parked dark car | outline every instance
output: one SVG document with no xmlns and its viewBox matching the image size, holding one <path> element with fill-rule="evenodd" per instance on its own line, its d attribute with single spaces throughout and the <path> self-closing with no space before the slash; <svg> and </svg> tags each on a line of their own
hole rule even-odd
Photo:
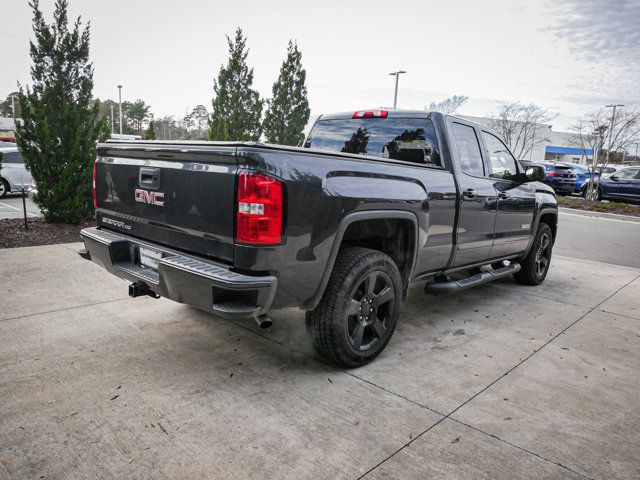
<svg viewBox="0 0 640 480">
<path fill-rule="evenodd" d="M 81 254 L 117 276 L 131 281 L 129 295 L 163 296 L 230 319 L 254 318 L 261 327 L 270 326 L 269 310 L 294 306 L 306 311 L 306 327 L 318 352 L 340 366 L 353 367 L 368 363 L 384 349 L 392 336 L 410 283 L 423 281 L 429 293 L 455 292 L 512 274 L 519 284 L 539 285 L 547 275 L 557 228 L 557 203 L 553 190 L 539 181 L 545 177 L 542 168 L 523 169 L 497 135 L 484 127 L 452 116 L 421 111 L 370 110 L 320 116 L 301 148 L 246 142 L 108 142 L 99 145 L 94 174 L 94 197 L 97 227 L 81 230 L 86 249 Z"/>
<path fill-rule="evenodd" d="M 546 162 L 540 164 L 544 167 L 546 173 L 546 178 L 545 182 L 554 189 L 555 192 L 561 195 L 567 195 L 574 192 L 576 184 L 576 176 L 571 167 L 560 163 Z"/>
<path fill-rule="evenodd" d="M 593 193 L 593 199 L 596 200 L 606 199 L 611 200 L 619 200 L 633 202 L 640 202 L 640 167 L 627 167 L 610 174 L 604 175 L 599 180 L 597 184 L 597 188 Z M 585 184 L 585 194 L 587 193 Z"/>
</svg>

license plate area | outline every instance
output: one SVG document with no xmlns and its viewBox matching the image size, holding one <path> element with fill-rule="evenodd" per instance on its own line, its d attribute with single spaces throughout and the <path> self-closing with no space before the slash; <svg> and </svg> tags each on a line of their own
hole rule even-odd
<svg viewBox="0 0 640 480">
<path fill-rule="evenodd" d="M 159 262 L 162 258 L 163 254 L 159 251 L 145 247 L 140 246 L 138 250 L 138 255 L 140 266 L 154 270 L 154 271 L 158 271 Z"/>
</svg>

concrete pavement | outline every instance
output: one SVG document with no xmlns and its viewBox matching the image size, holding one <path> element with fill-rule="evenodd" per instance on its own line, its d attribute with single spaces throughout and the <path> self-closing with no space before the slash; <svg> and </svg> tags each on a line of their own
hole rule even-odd
<svg viewBox="0 0 640 480">
<path fill-rule="evenodd" d="M 640 412 L 636 406 L 640 382 L 640 269 L 555 257 L 546 283 L 539 287 L 522 287 L 509 280 L 488 284 L 461 294 L 441 297 L 425 296 L 418 285 L 412 290 L 396 332 L 386 351 L 371 365 L 343 372 L 317 360 L 305 333 L 303 313 L 293 309 L 273 313 L 274 327 L 266 333 L 250 322 L 231 323 L 168 300 L 128 299 L 125 283 L 78 257 L 73 244 L 0 251 L 0 339 L 0 478 L 374 478 L 637 478 L 640 474 Z"/>
</svg>

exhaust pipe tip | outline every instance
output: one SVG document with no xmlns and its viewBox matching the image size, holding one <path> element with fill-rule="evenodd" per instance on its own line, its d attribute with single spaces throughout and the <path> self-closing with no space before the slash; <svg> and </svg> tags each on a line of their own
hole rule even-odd
<svg viewBox="0 0 640 480">
<path fill-rule="evenodd" d="M 273 323 L 270 317 L 265 314 L 261 315 L 260 315 L 255 318 L 256 322 L 261 329 L 268 329 L 272 327 Z"/>
</svg>

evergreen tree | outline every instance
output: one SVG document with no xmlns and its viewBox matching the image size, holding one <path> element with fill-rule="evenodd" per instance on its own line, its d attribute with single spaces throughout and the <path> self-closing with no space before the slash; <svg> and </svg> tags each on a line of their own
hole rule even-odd
<svg viewBox="0 0 640 480">
<path fill-rule="evenodd" d="M 155 126 L 154 125 L 154 120 L 151 120 L 148 125 L 148 129 L 145 132 L 143 138 L 145 140 L 155 140 L 156 138 Z"/>
<path fill-rule="evenodd" d="M 304 129 L 309 119 L 310 111 L 307 95 L 306 80 L 306 71 L 302 68 L 301 59 L 301 53 L 294 42 L 289 41 L 286 60 L 282 64 L 279 76 L 272 88 L 272 97 L 268 103 L 268 107 L 263 124 L 263 130 L 268 142 L 285 145 L 300 145 L 304 139 Z"/>
<path fill-rule="evenodd" d="M 260 123 L 263 106 L 263 102 L 260 98 L 259 93 L 251 88 L 253 83 L 253 69 L 247 66 L 246 61 L 249 51 L 246 47 L 246 40 L 241 29 L 237 28 L 234 40 L 227 37 L 229 49 L 229 59 L 226 66 L 222 65 L 217 78 L 214 82 L 214 88 L 215 96 L 212 101 L 213 110 L 209 124 L 209 139 L 222 141 L 235 140 L 258 140 L 261 133 L 261 127 Z"/>
<path fill-rule="evenodd" d="M 143 124 L 152 116 L 151 111 L 151 107 L 142 100 L 138 99 L 133 102 L 123 102 L 123 115 L 125 120 L 130 123 L 133 130 L 136 134 L 143 134 Z M 124 119 L 122 123 L 125 123 Z"/>
<path fill-rule="evenodd" d="M 106 119 L 99 117 L 99 104 L 92 99 L 93 77 L 93 67 L 89 60 L 90 33 L 88 24 L 82 29 L 79 17 L 70 30 L 67 9 L 67 0 L 57 0 L 55 5 L 54 20 L 51 25 L 46 24 L 38 0 L 32 0 L 34 40 L 30 44 L 32 87 L 20 88 L 19 98 L 22 116 L 22 120 L 17 127 L 17 141 L 37 187 L 34 199 L 41 209 L 47 221 L 79 223 L 93 214 L 92 191 L 92 173 L 96 152 L 96 140 L 107 130 Z"/>
</svg>

